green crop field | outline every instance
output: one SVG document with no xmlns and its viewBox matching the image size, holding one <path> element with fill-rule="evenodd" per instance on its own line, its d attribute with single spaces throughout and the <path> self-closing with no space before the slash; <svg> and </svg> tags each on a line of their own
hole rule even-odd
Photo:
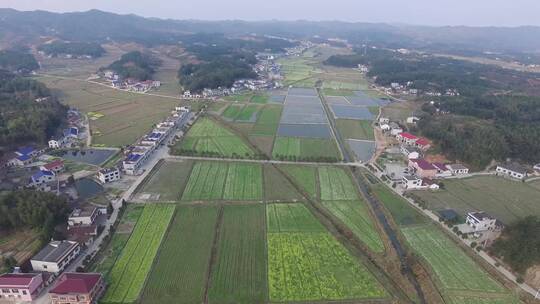
<svg viewBox="0 0 540 304">
<path fill-rule="evenodd" d="M 337 160 L 342 158 L 334 141 L 330 139 L 315 139 L 309 138 L 287 137 L 277 137 L 275 141 L 273 151 L 272 153 L 274 158 L 283 158 L 287 159 L 291 158 L 298 159 L 315 159 L 323 157 L 332 158 Z"/>
<path fill-rule="evenodd" d="M 214 200 L 221 199 L 223 195 L 223 191 L 228 170 L 228 164 L 224 162 L 197 162 L 194 166 L 182 197 L 182 200 Z"/>
<path fill-rule="evenodd" d="M 174 205 L 155 204 L 146 206 L 137 223 L 137 225 L 131 235 L 119 258 L 116 262 L 109 275 L 109 286 L 102 302 L 109 303 L 129 303 L 133 302 L 138 298 L 147 276 L 168 226 L 175 209 Z"/>
<path fill-rule="evenodd" d="M 340 89 L 330 88 L 324 88 L 323 86 L 323 93 L 327 96 L 354 96 L 354 94 L 353 90 Z"/>
<path fill-rule="evenodd" d="M 280 106 L 273 106 L 267 105 L 261 110 L 258 118 L 255 125 L 251 131 L 251 135 L 255 135 L 274 136 L 278 128 L 279 123 L 281 115 L 282 107 Z"/>
<path fill-rule="evenodd" d="M 327 210 L 336 217 L 343 222 L 346 226 L 350 228 L 354 235 L 366 244 L 369 248 L 375 252 L 381 253 L 384 252 L 384 245 L 379 233 L 371 216 L 369 210 L 364 201 L 326 201 L 322 203 Z"/>
<path fill-rule="evenodd" d="M 150 177 L 144 184 L 139 193 L 159 194 L 159 201 L 172 201 L 179 200 L 182 192 L 183 192 L 193 165 L 192 161 L 184 161 L 180 162 L 172 161 L 164 161 L 157 167 L 153 169 L 154 171 L 150 173 Z"/>
<path fill-rule="evenodd" d="M 444 182 L 445 189 L 436 192 L 426 191 L 414 193 L 427 202 L 429 208 L 435 210 L 450 208 L 458 212 L 461 216 L 465 217 L 467 212 L 478 210 L 484 211 L 507 224 L 529 215 L 540 215 L 540 190 L 531 186 L 530 184 L 494 176 L 480 176 L 463 179 L 448 180 Z"/>
<path fill-rule="evenodd" d="M 321 200 L 326 201 L 353 200 L 357 200 L 358 198 L 356 187 L 352 182 L 350 177 L 344 169 L 335 167 L 323 166 L 318 169 L 321 195 Z"/>
<path fill-rule="evenodd" d="M 263 200 L 262 167 L 256 164 L 217 162 L 197 162 L 194 166 L 182 197 L 182 201 L 207 200 Z"/>
<path fill-rule="evenodd" d="M 504 292 L 503 287 L 495 281 L 461 249 L 439 229 L 431 225 L 402 228 L 402 231 L 410 245 L 421 257 L 425 259 L 430 266 L 443 289 L 465 290 L 483 292 Z"/>
<path fill-rule="evenodd" d="M 303 199 L 303 197 L 285 177 L 282 173 L 277 170 L 273 165 L 265 165 L 264 168 L 264 185 L 265 201 L 285 201 L 289 202 Z"/>
<path fill-rule="evenodd" d="M 269 97 L 267 94 L 256 94 L 251 98 L 250 102 L 255 103 L 264 104 L 268 102 L 270 98 Z"/>
<path fill-rule="evenodd" d="M 306 79 L 312 77 L 315 71 L 315 67 L 311 66 L 312 60 L 306 58 L 300 57 L 293 57 L 280 59 L 278 61 L 281 65 L 281 69 L 283 74 L 285 78 L 283 84 L 286 86 L 293 84 L 299 86 L 301 81 Z"/>
<path fill-rule="evenodd" d="M 354 259 L 347 250 L 330 235 L 303 205 L 277 204 L 273 205 L 267 205 L 268 227 L 268 272 L 269 298 L 273 302 L 359 299 L 376 299 L 386 297 L 387 293 L 369 271 Z"/>
<path fill-rule="evenodd" d="M 239 304 L 264 303 L 267 298 L 266 251 L 265 230 L 265 205 L 248 205 L 246 206 L 225 206 L 220 231 L 216 263 L 212 270 L 210 285 L 208 295 L 209 303 L 222 303 Z"/>
<path fill-rule="evenodd" d="M 339 90 L 358 90 L 363 88 L 363 86 L 359 83 L 348 82 L 340 81 L 335 81 L 332 80 L 328 81 L 324 81 L 323 84 L 323 88 Z"/>
<path fill-rule="evenodd" d="M 244 105 L 242 104 L 230 104 L 225 110 L 222 115 L 226 118 L 231 120 L 235 120 L 238 116 L 244 107 Z"/>
<path fill-rule="evenodd" d="M 248 93 L 244 94 L 239 94 L 227 96 L 226 95 L 223 99 L 227 101 L 244 102 L 249 102 L 252 97 L 252 94 Z"/>
<path fill-rule="evenodd" d="M 449 304 L 518 304 L 523 303 L 512 296 L 503 296 L 492 298 L 487 298 L 468 296 L 454 295 L 449 296 L 445 296 L 445 298 L 449 299 Z M 460 292 L 455 292 L 458 293 Z"/>
<path fill-rule="evenodd" d="M 267 220 L 268 232 L 274 233 L 297 232 L 324 232 L 326 231 L 324 227 L 316 218 L 312 216 L 309 210 L 302 204 L 289 204 L 281 203 L 279 204 L 267 204 L 267 208 L 266 212 L 267 216 Z"/>
<path fill-rule="evenodd" d="M 231 163 L 230 162 L 224 191 L 223 198 L 227 200 L 262 200 L 263 196 L 262 181 L 262 168 L 260 165 L 240 163 Z"/>
<path fill-rule="evenodd" d="M 374 140 L 374 132 L 372 126 L 371 127 L 372 122 L 367 120 L 357 120 L 339 119 L 335 121 L 340 134 L 343 138 L 347 139 L 370 140 Z"/>
<path fill-rule="evenodd" d="M 197 122 L 190 130 L 184 139 L 180 143 L 180 147 L 176 146 L 171 150 L 174 153 L 182 154 L 190 152 L 194 152 L 198 154 L 210 154 L 222 156 L 238 156 L 245 157 L 253 154 L 253 150 L 239 137 L 232 132 L 210 119 L 206 118 L 200 118 Z"/>
<path fill-rule="evenodd" d="M 260 106 L 255 104 L 249 104 L 244 107 L 243 108 L 238 114 L 235 119 L 237 121 L 250 121 L 255 114 L 256 116 L 256 112 L 259 110 Z"/>
<path fill-rule="evenodd" d="M 203 302 L 212 245 L 215 233 L 215 226 L 218 214 L 218 208 L 206 206 L 179 206 L 168 233 L 164 239 L 163 244 L 142 295 L 141 303 L 148 304 L 176 303 L 181 304 L 202 303 Z"/>
<path fill-rule="evenodd" d="M 396 194 L 392 192 L 389 188 L 382 184 L 379 184 L 372 187 L 373 192 L 375 195 L 383 204 L 388 210 L 397 224 L 401 226 L 406 225 L 414 225 L 426 223 L 427 219 L 411 206 L 404 199 L 400 197 Z"/>
<path fill-rule="evenodd" d="M 293 180 L 297 184 L 313 198 L 318 198 L 317 171 L 316 167 L 306 166 L 284 165 L 281 167 Z"/>
</svg>

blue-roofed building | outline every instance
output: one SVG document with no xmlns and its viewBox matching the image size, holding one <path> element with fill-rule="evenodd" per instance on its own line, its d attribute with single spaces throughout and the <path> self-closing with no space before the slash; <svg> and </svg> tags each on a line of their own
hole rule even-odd
<svg viewBox="0 0 540 304">
<path fill-rule="evenodd" d="M 32 163 L 32 157 L 29 155 L 19 155 L 16 151 L 16 157 L 12 159 L 9 163 L 9 164 L 13 166 L 17 166 L 22 167 L 28 165 Z"/>
<path fill-rule="evenodd" d="M 31 176 L 31 185 L 34 186 L 53 181 L 57 180 L 56 179 L 54 172 L 46 170 L 40 170 Z"/>
<path fill-rule="evenodd" d="M 35 155 L 37 155 L 37 153 L 36 149 L 30 146 L 20 147 L 16 152 L 16 154 L 20 156 L 25 155 L 27 155 L 31 157 Z"/>
<path fill-rule="evenodd" d="M 71 127 L 69 128 L 70 136 L 74 137 L 78 137 L 79 133 L 79 129 L 76 127 Z"/>
</svg>

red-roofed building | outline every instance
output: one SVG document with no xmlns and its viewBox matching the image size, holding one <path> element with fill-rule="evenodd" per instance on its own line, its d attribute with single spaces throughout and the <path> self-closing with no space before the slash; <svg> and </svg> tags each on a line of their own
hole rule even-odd
<svg viewBox="0 0 540 304">
<path fill-rule="evenodd" d="M 63 273 L 57 281 L 57 283 L 49 292 L 52 304 L 92 304 L 97 303 L 98 298 L 102 295 L 105 288 L 101 273 Z"/>
<path fill-rule="evenodd" d="M 437 168 L 430 163 L 424 159 L 420 158 L 421 159 L 410 159 L 409 162 L 409 167 L 421 178 L 435 178 L 437 173 Z"/>
<path fill-rule="evenodd" d="M 417 147 L 425 151 L 429 149 L 431 146 L 431 145 L 430 141 L 425 138 L 419 138 L 415 143 Z"/>
<path fill-rule="evenodd" d="M 61 160 L 56 160 L 52 162 L 44 165 L 39 168 L 42 170 L 51 171 L 55 173 L 59 173 L 59 172 L 63 171 L 64 167 L 64 162 Z"/>
<path fill-rule="evenodd" d="M 12 273 L 0 275 L 0 303 L 7 302 L 12 302 L 16 303 L 25 302 L 30 302 L 37 298 L 44 286 L 43 277 L 41 273 Z"/>
<path fill-rule="evenodd" d="M 416 142 L 419 138 L 416 136 L 406 132 L 402 132 L 397 135 L 396 138 L 398 141 L 408 145 L 415 145 Z"/>
</svg>

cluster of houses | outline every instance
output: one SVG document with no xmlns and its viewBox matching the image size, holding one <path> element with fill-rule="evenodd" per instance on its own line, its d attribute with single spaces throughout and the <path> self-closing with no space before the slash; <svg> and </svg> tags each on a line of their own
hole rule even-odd
<svg viewBox="0 0 540 304">
<path fill-rule="evenodd" d="M 68 128 L 64 129 L 56 135 L 51 138 L 48 142 L 49 148 L 56 149 L 62 148 L 69 147 L 77 143 L 80 138 L 80 133 L 79 131 L 82 124 L 82 119 L 81 115 L 79 111 L 73 109 L 69 109 L 67 115 L 68 124 Z"/>
<path fill-rule="evenodd" d="M 106 213 L 106 208 L 86 207 L 88 208 L 75 209 L 68 218 L 68 236 L 66 240 L 50 242 L 31 258 L 30 262 L 33 272 L 21 273 L 17 269 L 12 273 L 0 275 L 0 303 L 5 302 L 12 303 L 31 302 L 40 296 L 45 287 L 52 286 L 48 293 L 49 300 L 54 304 L 81 303 L 79 304 L 97 303 L 97 299 L 102 295 L 105 289 L 104 281 L 100 273 L 82 273 L 64 272 L 80 255 L 82 248 L 89 245 L 97 233 L 97 219 L 101 214 Z"/>
<path fill-rule="evenodd" d="M 296 46 L 290 48 L 286 48 L 285 51 L 285 55 L 288 56 L 300 56 L 308 49 L 314 46 L 315 45 L 313 42 L 309 41 L 305 40 L 307 41 L 302 41 Z"/>
<path fill-rule="evenodd" d="M 160 145 L 162 145 L 167 138 L 176 131 L 184 117 L 189 114 L 190 110 L 188 107 L 176 107 L 169 117 L 157 124 L 153 130 L 138 140 L 137 143 L 128 148 L 125 152 L 125 157 L 122 163 L 124 172 L 129 175 L 134 175 L 139 174 L 143 165 L 146 161 Z M 107 174 L 103 173 L 104 178 L 106 178 Z"/>
<path fill-rule="evenodd" d="M 150 80 L 140 81 L 135 79 L 129 78 L 125 79 L 121 79 L 120 76 L 112 71 L 105 71 L 103 75 L 106 80 L 110 82 L 112 87 L 119 89 L 135 92 L 141 92 L 145 93 L 152 89 L 161 87 L 161 82 L 156 80 Z"/>
<path fill-rule="evenodd" d="M 424 159 L 424 153 L 431 148 L 431 144 L 429 140 L 425 138 L 417 136 L 408 132 L 404 132 L 402 127 L 396 123 L 391 121 L 387 118 L 381 117 L 379 120 L 379 127 L 385 132 L 396 139 L 400 145 L 399 151 L 407 158 L 407 174 L 400 176 L 396 182 L 401 183 L 405 190 L 413 190 L 430 189 L 434 190 L 439 189 L 439 185 L 434 180 L 459 175 L 465 175 L 469 173 L 469 169 L 461 164 L 447 164 L 436 162 L 432 163 Z M 407 123 L 414 124 L 419 118 L 412 116 L 407 119 Z"/>
<path fill-rule="evenodd" d="M 404 83 L 394 82 L 390 83 L 390 87 L 382 86 L 372 85 L 372 88 L 382 91 L 389 95 L 401 95 L 399 96 L 407 95 L 411 95 L 415 96 L 421 94 L 428 96 L 436 97 L 447 96 L 461 96 L 458 90 L 454 88 L 447 89 L 442 92 L 434 91 L 421 91 L 414 87 L 414 81 L 408 81 Z M 358 67 L 363 74 L 369 72 L 369 67 L 364 65 L 358 65 Z"/>
</svg>

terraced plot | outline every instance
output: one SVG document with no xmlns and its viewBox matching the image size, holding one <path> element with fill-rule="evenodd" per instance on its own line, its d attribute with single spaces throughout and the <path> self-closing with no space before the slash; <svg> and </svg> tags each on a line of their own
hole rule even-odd
<svg viewBox="0 0 540 304">
<path fill-rule="evenodd" d="M 220 229 L 219 241 L 215 266 L 212 271 L 209 291 L 208 295 L 209 303 L 220 303 L 241 304 L 264 303 L 267 297 L 266 251 L 265 236 L 265 205 L 248 205 L 246 206 L 224 206 L 223 219 Z"/>
<path fill-rule="evenodd" d="M 386 297 L 387 293 L 367 269 L 356 261 L 344 247 L 340 244 L 320 225 L 313 224 L 317 222 L 305 207 L 297 207 L 275 210 L 272 205 L 267 205 L 267 212 L 274 213 L 268 216 L 268 267 L 269 299 L 273 302 L 335 300 L 356 299 L 376 299 Z M 306 223 L 312 226 L 312 231 L 305 232 Z M 287 214 L 288 209 L 291 214 Z"/>
<path fill-rule="evenodd" d="M 378 231 L 367 207 L 363 201 L 326 201 L 322 203 L 325 208 L 330 211 L 330 213 L 343 222 L 354 234 L 357 237 L 367 245 L 372 250 L 380 253 L 384 251 L 384 245 Z"/>
<path fill-rule="evenodd" d="M 321 200 L 326 201 L 354 200 L 358 199 L 357 191 L 351 180 L 350 176 L 341 168 L 326 166 L 318 168 L 321 196 Z"/>
<path fill-rule="evenodd" d="M 505 292 L 502 286 L 494 280 L 446 236 L 439 230 L 433 226 L 426 225 L 422 226 L 403 228 L 402 231 L 411 247 L 428 262 L 436 276 L 442 288 L 452 290 L 463 290 L 483 292 Z"/>
<path fill-rule="evenodd" d="M 203 303 L 204 298 L 205 286 L 207 278 L 208 268 L 215 231 L 215 226 L 218 215 L 218 208 L 207 206 L 179 206 L 168 233 L 165 238 L 163 244 L 142 295 L 141 303 L 146 304 L 176 303 L 181 304 Z"/>
<path fill-rule="evenodd" d="M 226 129 L 215 122 L 207 118 L 201 118 L 189 131 L 179 147 L 172 148 L 173 153 L 184 154 L 197 154 L 223 156 L 236 156 L 245 157 L 253 154 L 253 150 L 237 136 L 232 132 Z"/>
<path fill-rule="evenodd" d="M 139 219 L 136 227 L 109 275 L 109 286 L 102 302 L 111 303 L 129 303 L 133 302 L 138 298 L 161 242 L 174 212 L 175 205 L 154 205 L 147 205 Z"/>
<path fill-rule="evenodd" d="M 262 200 L 263 193 L 262 186 L 262 169 L 260 165 L 237 163 L 230 163 L 224 190 L 223 199 L 230 200 Z"/>
</svg>

